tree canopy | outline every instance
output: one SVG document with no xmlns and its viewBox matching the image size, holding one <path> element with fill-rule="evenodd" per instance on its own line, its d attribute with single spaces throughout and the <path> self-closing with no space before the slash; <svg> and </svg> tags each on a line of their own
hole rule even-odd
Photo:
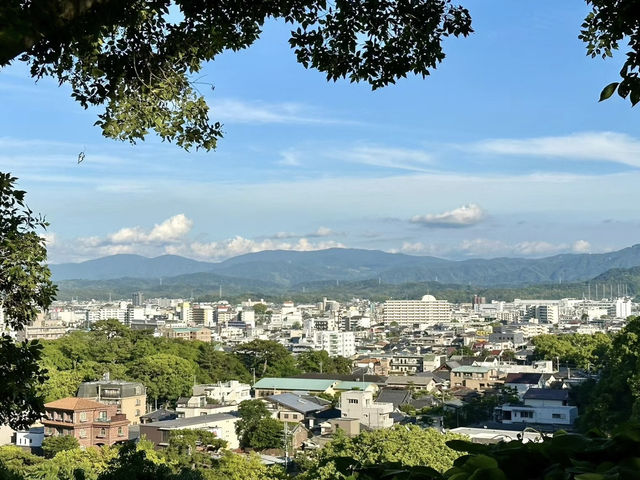
<svg viewBox="0 0 640 480">
<path fill-rule="evenodd" d="M 425 76 L 445 58 L 441 43 L 445 37 L 467 35 L 472 32 L 470 15 L 464 7 L 453 5 L 451 0 L 368 0 L 327 2 L 323 0 L 275 0 L 271 1 L 233 0 L 210 2 L 203 0 L 35 0 L 6 0 L 0 5 L 0 67 L 17 59 L 29 63 L 33 78 L 49 76 L 71 87 L 72 97 L 84 107 L 104 106 L 96 122 L 106 137 L 136 142 L 153 130 L 164 140 L 173 141 L 183 148 L 200 147 L 210 150 L 222 135 L 221 123 L 210 120 L 209 108 L 194 79 L 204 62 L 210 61 L 225 50 L 237 51 L 249 47 L 258 39 L 267 19 L 282 19 L 293 26 L 289 42 L 299 62 L 307 68 L 314 68 L 326 73 L 328 79 L 348 78 L 352 81 L 367 81 L 374 89 L 385 86 L 410 73 Z"/>
<path fill-rule="evenodd" d="M 45 310 L 53 300 L 56 290 L 50 279 L 50 271 L 46 263 L 46 253 L 45 240 L 37 231 L 46 229 L 47 224 L 43 218 L 33 213 L 25 203 L 25 192 L 14 187 L 16 178 L 0 172 L 0 303 L 5 321 L 0 323 L 0 406 L 0 424 L 7 423 L 14 428 L 25 428 L 40 418 L 44 408 L 43 399 L 37 388 L 46 378 L 46 371 L 38 364 L 42 348 L 38 341 L 17 343 L 6 332 L 5 327 L 16 330 L 22 330 L 24 326 L 35 320 L 40 310 Z"/>
</svg>

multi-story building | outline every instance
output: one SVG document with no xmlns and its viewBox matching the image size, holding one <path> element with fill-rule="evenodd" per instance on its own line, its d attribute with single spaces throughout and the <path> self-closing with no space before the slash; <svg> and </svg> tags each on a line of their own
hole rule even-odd
<svg viewBox="0 0 640 480">
<path fill-rule="evenodd" d="M 197 325 L 201 325 L 206 327 L 210 327 L 214 325 L 215 321 L 214 316 L 214 310 L 212 306 L 208 305 L 195 305 L 192 310 L 192 321 Z"/>
<path fill-rule="evenodd" d="M 138 424 L 140 417 L 146 413 L 146 388 L 142 383 L 117 380 L 110 380 L 107 374 L 103 380 L 82 383 L 79 388 L 77 397 L 82 398 L 88 398 L 106 405 L 115 405 L 117 413 L 125 414 L 127 418 L 133 424 Z"/>
<path fill-rule="evenodd" d="M 238 416 L 230 413 L 216 413 L 187 418 L 179 418 L 172 420 L 167 420 L 142 424 L 140 427 L 140 434 L 144 436 L 158 447 L 164 447 L 168 446 L 171 432 L 176 430 L 191 429 L 199 429 L 206 430 L 213 433 L 218 438 L 227 442 L 227 448 L 231 449 L 235 449 L 239 448 L 239 441 L 235 429 L 235 425 L 239 418 Z"/>
<path fill-rule="evenodd" d="M 317 331 L 314 335 L 314 345 L 316 350 L 325 350 L 331 356 L 337 356 L 350 357 L 356 354 L 355 335 L 353 332 L 330 331 Z"/>
<path fill-rule="evenodd" d="M 498 416 L 497 420 L 505 424 L 520 423 L 526 423 L 560 425 L 572 425 L 575 421 L 578 415 L 578 411 L 577 407 L 568 405 L 569 395 L 568 390 L 564 389 L 555 389 L 529 388 L 523 397 L 524 405 L 504 405 L 499 408 L 497 412 Z"/>
<path fill-rule="evenodd" d="M 384 303 L 383 308 L 383 321 L 386 326 L 396 322 L 399 326 L 411 326 L 423 324 L 430 325 L 451 321 L 452 315 L 452 311 L 451 304 L 446 301 L 440 301 L 431 295 L 424 295 L 421 300 L 389 300 Z"/>
<path fill-rule="evenodd" d="M 251 398 L 250 392 L 251 390 L 251 386 L 240 382 L 236 380 L 232 380 L 227 382 L 219 382 L 215 384 L 202 384 L 193 386 L 193 395 L 205 395 L 206 397 L 222 404 L 238 404 L 243 401 Z"/>
<path fill-rule="evenodd" d="M 204 342 L 211 342 L 212 331 L 208 328 L 204 327 L 170 327 L 166 326 L 160 330 L 162 336 L 172 339 L 192 340 L 196 340 Z"/>
<path fill-rule="evenodd" d="M 45 437 L 67 435 L 75 437 L 78 441 L 81 447 L 113 445 L 128 440 L 128 429 L 129 421 L 123 413 L 117 413 L 117 405 L 106 405 L 87 398 L 69 397 L 45 404 L 45 416 L 42 420 L 45 430 Z"/>
<path fill-rule="evenodd" d="M 67 333 L 67 329 L 61 322 L 48 320 L 42 318 L 38 318 L 30 325 L 24 326 L 24 329 L 15 331 L 15 337 L 17 341 L 46 340 L 53 340 L 61 338 Z"/>
<path fill-rule="evenodd" d="M 141 306 L 144 304 L 143 297 L 143 293 L 141 292 L 134 292 L 132 295 L 132 302 L 133 306 Z"/>
<path fill-rule="evenodd" d="M 498 376 L 497 371 L 491 368 L 482 366 L 459 366 L 451 370 L 451 387 L 464 387 L 478 391 L 483 391 L 494 387 L 503 383 Z"/>
<path fill-rule="evenodd" d="M 355 391 L 346 391 L 341 394 L 339 403 L 337 408 L 341 411 L 342 418 L 350 418 L 359 419 L 360 423 L 372 429 L 385 428 L 393 426 L 393 420 L 389 415 L 394 411 L 394 407 L 392 403 L 379 403 L 374 401 L 372 391 Z"/>
</svg>

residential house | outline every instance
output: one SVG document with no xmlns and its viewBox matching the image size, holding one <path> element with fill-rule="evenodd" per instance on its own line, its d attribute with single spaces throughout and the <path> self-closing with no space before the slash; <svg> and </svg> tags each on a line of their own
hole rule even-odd
<svg viewBox="0 0 640 480">
<path fill-rule="evenodd" d="M 207 399 L 211 399 L 221 404 L 238 404 L 243 401 L 251 399 L 251 386 L 240 382 L 236 380 L 232 380 L 227 382 L 219 382 L 215 384 L 209 384 L 193 385 L 193 395 L 205 395 Z"/>
<path fill-rule="evenodd" d="M 140 421 L 140 417 L 146 413 L 146 388 L 142 383 L 117 380 L 110 380 L 107 373 L 103 380 L 82 383 L 79 388 L 77 395 L 80 398 L 87 398 L 108 405 L 115 405 L 118 413 L 123 413 L 132 424 L 138 424 Z"/>
<path fill-rule="evenodd" d="M 481 392 L 502 384 L 502 382 L 498 377 L 496 371 L 488 367 L 478 366 L 461 366 L 452 369 L 450 380 L 451 388 L 460 387 L 464 387 Z"/>
<path fill-rule="evenodd" d="M 163 448 L 169 445 L 169 438 L 171 431 L 185 429 L 201 429 L 214 433 L 216 437 L 227 442 L 227 448 L 231 449 L 235 449 L 239 448 L 239 441 L 235 429 L 235 425 L 239 418 L 237 415 L 226 413 L 218 413 L 214 414 L 206 415 L 188 418 L 181 418 L 150 423 L 140 424 L 140 435 L 144 436 L 155 444 L 157 448 Z"/>
<path fill-rule="evenodd" d="M 522 423 L 544 424 L 551 425 L 573 425 L 578 415 L 578 411 L 577 407 L 568 405 L 569 397 L 569 393 L 567 389 L 551 389 L 531 388 L 523 395 L 524 405 L 504 405 L 497 408 L 497 420 L 505 424 Z"/>
<path fill-rule="evenodd" d="M 519 397 L 522 398 L 525 393 L 531 388 L 544 388 L 549 386 L 555 379 L 552 374 L 536 373 L 508 373 L 504 382 L 504 386 L 515 389 Z"/>
<path fill-rule="evenodd" d="M 323 399 L 311 395 L 288 393 L 283 393 L 262 398 L 264 399 L 274 418 L 284 422 L 293 423 L 301 423 L 309 429 L 315 428 L 315 418 L 313 414 L 331 408 L 331 403 Z"/>
<path fill-rule="evenodd" d="M 179 397 L 176 403 L 176 410 L 177 418 L 188 418 L 219 413 L 228 413 L 237 411 L 237 405 L 222 405 L 214 402 L 212 403 L 210 399 L 204 395 L 195 395 L 190 397 Z"/>
<path fill-rule="evenodd" d="M 432 391 L 436 388 L 437 382 L 433 375 L 422 374 L 424 375 L 404 376 L 389 375 L 386 382 L 386 387 L 395 388 L 401 388 L 416 391 L 422 390 L 427 391 Z"/>
<path fill-rule="evenodd" d="M 393 425 L 393 421 L 389 415 L 394 411 L 394 407 L 392 403 L 379 403 L 374 401 L 372 392 L 368 391 L 346 391 L 341 394 L 338 407 L 342 413 L 342 418 L 352 418 L 359 419 L 360 423 L 371 429 L 385 428 Z"/>
<path fill-rule="evenodd" d="M 128 440 L 128 426 L 130 422 L 123 413 L 117 413 L 117 405 L 107 405 L 86 398 L 68 397 L 45 404 L 45 416 L 42 420 L 45 430 L 45 437 L 67 435 L 75 437 L 82 447 L 111 445 Z"/>
</svg>

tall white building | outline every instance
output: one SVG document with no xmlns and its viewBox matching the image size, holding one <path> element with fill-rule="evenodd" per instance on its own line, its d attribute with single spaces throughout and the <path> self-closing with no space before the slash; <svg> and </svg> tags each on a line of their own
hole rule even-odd
<svg viewBox="0 0 640 480">
<path fill-rule="evenodd" d="M 208 305 L 199 305 L 193 307 L 192 312 L 192 318 L 193 322 L 197 325 L 201 325 L 209 327 L 214 325 L 214 310 L 212 306 Z"/>
<path fill-rule="evenodd" d="M 624 297 L 626 298 L 618 298 L 615 303 L 615 318 L 623 318 L 625 319 L 631 315 L 632 302 L 630 298 Z"/>
<path fill-rule="evenodd" d="M 452 313 L 451 305 L 448 301 L 438 300 L 433 295 L 424 295 L 421 300 L 390 300 L 385 302 L 383 308 L 383 322 L 388 325 L 395 321 L 399 326 L 411 326 L 415 324 L 433 324 L 451 321 Z"/>
<path fill-rule="evenodd" d="M 328 352 L 329 356 L 337 356 L 350 357 L 356 354 L 356 345 L 354 332 L 331 331 L 316 331 L 314 334 L 314 348 L 317 350 L 324 350 Z"/>
</svg>

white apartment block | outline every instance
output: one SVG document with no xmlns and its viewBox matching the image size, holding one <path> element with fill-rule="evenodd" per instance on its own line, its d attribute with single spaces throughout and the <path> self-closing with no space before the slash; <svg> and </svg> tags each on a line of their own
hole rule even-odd
<svg viewBox="0 0 640 480">
<path fill-rule="evenodd" d="M 215 384 L 202 384 L 193 386 L 193 396 L 204 395 L 209 398 L 224 404 L 238 404 L 243 401 L 251 399 L 251 386 L 240 382 L 236 380 L 232 380 L 227 382 L 219 382 Z"/>
<path fill-rule="evenodd" d="M 355 335 L 353 332 L 331 331 L 316 331 L 314 334 L 314 350 L 324 350 L 328 352 L 329 356 L 337 356 L 350 357 L 355 355 L 356 349 Z"/>
<path fill-rule="evenodd" d="M 451 321 L 452 315 L 452 305 L 447 301 L 440 301 L 430 295 L 424 295 L 421 300 L 390 300 L 385 302 L 383 306 L 383 322 L 388 325 L 395 321 L 399 326 L 411 326 L 415 324 L 422 324 L 431 325 L 439 323 Z"/>
<path fill-rule="evenodd" d="M 338 408 L 341 412 L 341 418 L 359 419 L 360 423 L 372 429 L 387 428 L 393 426 L 393 420 L 389 415 L 394 411 L 394 407 L 392 403 L 382 403 L 374 402 L 372 391 L 361 391 L 353 390 L 343 392 L 340 397 Z"/>
<path fill-rule="evenodd" d="M 193 307 L 192 312 L 192 318 L 193 322 L 197 325 L 202 325 L 208 327 L 213 326 L 215 322 L 214 319 L 214 310 L 212 306 L 208 305 L 199 305 Z"/>
</svg>

